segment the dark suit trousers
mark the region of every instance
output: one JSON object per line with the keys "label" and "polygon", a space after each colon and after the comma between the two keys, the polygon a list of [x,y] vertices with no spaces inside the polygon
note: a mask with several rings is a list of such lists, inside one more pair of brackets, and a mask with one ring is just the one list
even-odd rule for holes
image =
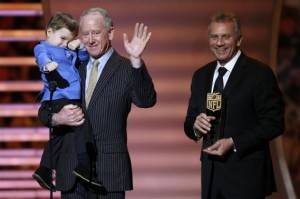
{"label": "dark suit trousers", "polygon": [[[224,190],[224,186],[222,186],[219,182],[219,181],[216,176],[220,176],[219,175],[215,173],[215,162],[213,162],[212,167],[212,180],[209,189],[209,195],[208,199],[241,199],[240,196],[234,196],[234,193],[230,193],[230,190],[228,193],[228,190]],[[265,197],[259,197],[257,198],[252,198],[255,199],[265,199]],[[246,196],[245,197],[246,199]]]}
{"label": "dark suit trousers", "polygon": [[95,194],[93,193],[86,187],[79,182],[77,180],[77,182],[74,187],[70,191],[66,192],[61,192],[61,199],[125,199],[125,191],[115,192],[106,192],[98,194]]}
{"label": "dark suit trousers", "polygon": [[[93,155],[88,156],[94,160],[96,160],[95,147],[95,141],[91,126],[87,118],[85,118],[85,122],[81,125],[77,127],[55,127],[53,128],[51,141],[48,142],[43,153],[41,161],[41,166],[48,168],[51,168],[51,163],[50,158],[51,152],[50,147],[52,147],[52,167],[55,168],[58,160],[61,149],[65,133],[75,133],[75,147],[77,155],[85,153]],[[53,100],[52,105],[52,113],[56,113],[60,111],[65,105],[70,104],[74,104],[80,106],[80,102],[74,100],[61,99],[57,100]],[[49,102],[45,102],[48,107],[50,106]]]}

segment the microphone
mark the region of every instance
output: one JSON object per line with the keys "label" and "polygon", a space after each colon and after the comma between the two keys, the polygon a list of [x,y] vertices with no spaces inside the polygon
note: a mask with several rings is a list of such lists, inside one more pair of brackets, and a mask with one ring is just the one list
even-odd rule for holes
{"label": "microphone", "polygon": [[[49,135],[50,153],[50,162],[51,174],[50,179],[51,183],[53,179],[52,175],[53,161],[52,157],[53,153],[53,148],[52,144],[53,134],[52,136],[53,128],[52,119],[53,109],[52,111],[53,94],[55,91],[57,87],[57,82],[55,81],[49,81],[48,86],[50,92],[49,111],[48,119],[49,127]],[[50,190],[50,199],[53,199],[53,185],[51,185]]]}
{"label": "microphone", "polygon": [[49,81],[48,86],[48,88],[50,92],[49,107],[49,112],[48,110],[49,114],[48,112],[49,116],[49,126],[52,127],[52,123],[51,118],[53,113],[52,106],[53,99],[53,95],[57,87],[57,82],[55,81]]}
{"label": "microphone", "polygon": [[50,92],[54,92],[56,90],[57,86],[57,82],[55,81],[50,81],[49,84],[49,90]]}

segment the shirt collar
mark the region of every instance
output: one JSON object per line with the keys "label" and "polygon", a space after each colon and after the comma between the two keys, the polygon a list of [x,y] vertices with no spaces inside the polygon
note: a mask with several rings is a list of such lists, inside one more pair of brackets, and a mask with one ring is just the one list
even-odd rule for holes
{"label": "shirt collar", "polygon": [[[112,49],[111,47],[105,54],[98,59],[99,61],[101,66],[104,66],[107,62],[109,58],[110,58],[114,51],[113,47]],[[89,70],[92,66],[92,62],[93,63],[95,59],[94,59],[91,57],[90,57],[88,66],[87,67]]]}

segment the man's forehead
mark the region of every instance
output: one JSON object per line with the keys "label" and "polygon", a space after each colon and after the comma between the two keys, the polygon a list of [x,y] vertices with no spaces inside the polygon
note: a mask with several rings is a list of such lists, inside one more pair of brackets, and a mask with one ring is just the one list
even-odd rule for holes
{"label": "man's forehead", "polygon": [[81,25],[81,28],[98,27],[96,26],[100,27],[104,27],[103,26],[105,27],[105,22],[104,17],[102,15],[96,14],[90,14],[88,15],[87,15],[83,17],[82,17],[80,25]]}

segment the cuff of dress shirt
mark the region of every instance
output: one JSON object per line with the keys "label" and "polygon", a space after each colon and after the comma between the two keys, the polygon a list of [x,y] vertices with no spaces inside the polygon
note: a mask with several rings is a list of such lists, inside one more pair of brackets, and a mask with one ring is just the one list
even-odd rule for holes
{"label": "cuff of dress shirt", "polygon": [[231,137],[233,144],[233,151],[236,152],[237,152],[234,142],[232,137]]}
{"label": "cuff of dress shirt", "polygon": [[203,134],[196,129],[194,128],[193,127],[195,139],[195,142],[197,142],[202,138]]}

